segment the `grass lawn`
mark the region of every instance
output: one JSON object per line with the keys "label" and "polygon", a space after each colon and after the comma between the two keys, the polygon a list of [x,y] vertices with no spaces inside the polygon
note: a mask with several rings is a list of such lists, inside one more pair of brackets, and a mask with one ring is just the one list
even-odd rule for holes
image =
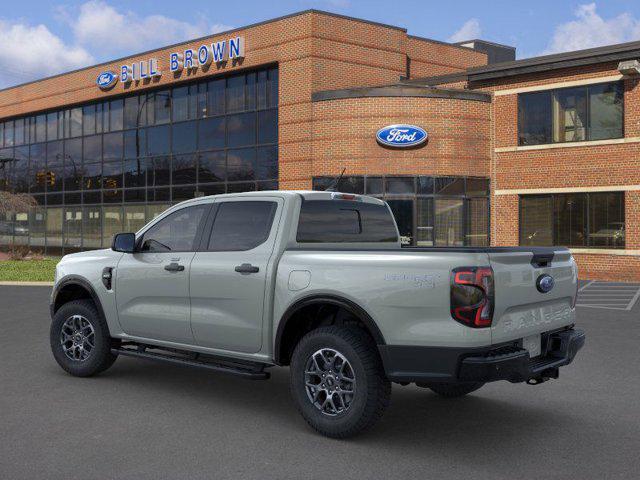
{"label": "grass lawn", "polygon": [[0,281],[40,281],[53,282],[54,278],[55,266],[59,262],[60,258],[46,258],[42,260],[31,260],[11,261],[13,260],[0,261]]}

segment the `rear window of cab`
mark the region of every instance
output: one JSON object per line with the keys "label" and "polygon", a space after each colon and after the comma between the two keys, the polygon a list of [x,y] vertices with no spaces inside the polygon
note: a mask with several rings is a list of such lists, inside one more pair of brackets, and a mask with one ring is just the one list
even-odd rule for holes
{"label": "rear window of cab", "polygon": [[302,203],[300,214],[296,239],[298,243],[322,243],[397,242],[398,238],[394,220],[390,211],[386,205],[340,200],[307,200]]}

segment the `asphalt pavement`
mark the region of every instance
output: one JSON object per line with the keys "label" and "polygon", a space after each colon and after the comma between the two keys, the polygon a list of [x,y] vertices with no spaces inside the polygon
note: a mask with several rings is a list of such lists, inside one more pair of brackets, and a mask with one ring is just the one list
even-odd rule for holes
{"label": "asphalt pavement", "polygon": [[205,371],[122,357],[103,375],[85,379],[71,377],[59,368],[50,354],[48,343],[48,287],[0,287],[0,479],[241,479],[466,479],[638,479],[640,463],[640,307],[615,310],[579,307],[578,323],[587,333],[587,343],[573,364],[561,370],[560,379],[535,386],[502,382],[489,384],[466,398],[445,400],[422,388],[394,386],[392,403],[384,418],[370,433],[345,441],[326,439],[311,431],[295,410],[288,392],[288,369],[273,369],[270,381],[251,381]]}

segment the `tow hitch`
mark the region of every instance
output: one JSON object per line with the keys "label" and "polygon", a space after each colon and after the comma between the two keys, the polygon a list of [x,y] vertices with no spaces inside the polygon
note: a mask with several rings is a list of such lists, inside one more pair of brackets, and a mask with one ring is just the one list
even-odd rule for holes
{"label": "tow hitch", "polygon": [[525,382],[529,385],[538,385],[543,383],[551,379],[557,379],[559,376],[559,368],[551,368],[544,371],[540,374],[530,378]]}

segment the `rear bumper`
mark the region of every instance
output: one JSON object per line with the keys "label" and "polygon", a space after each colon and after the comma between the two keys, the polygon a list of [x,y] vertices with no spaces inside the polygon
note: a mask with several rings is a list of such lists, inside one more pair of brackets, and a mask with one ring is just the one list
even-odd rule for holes
{"label": "rear bumper", "polygon": [[379,346],[380,351],[387,376],[392,381],[402,383],[466,382],[488,382],[500,380],[506,380],[513,383],[527,381],[531,379],[539,381],[549,378],[557,378],[559,368],[572,362],[578,351],[584,346],[585,336],[583,331],[571,328],[542,334],[542,355],[531,359],[528,352],[515,342],[487,347],[473,348],[424,347],[402,346]]}

